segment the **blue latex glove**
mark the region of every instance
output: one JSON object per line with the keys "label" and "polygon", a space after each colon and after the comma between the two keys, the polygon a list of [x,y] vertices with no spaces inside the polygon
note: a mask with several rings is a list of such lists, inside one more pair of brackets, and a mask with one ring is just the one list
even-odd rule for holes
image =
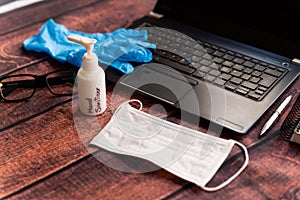
{"label": "blue latex glove", "polygon": [[67,29],[65,26],[56,23],[50,18],[41,28],[39,33],[27,39],[23,42],[23,45],[26,50],[32,50],[38,52],[45,52],[60,62],[67,62],[79,67],[81,66],[82,61],[82,57],[86,50],[84,47],[67,39],[67,35],[79,35],[90,38],[96,39],[97,41],[93,50],[99,58],[99,62],[110,65],[126,74],[131,73],[134,68],[129,62],[148,62],[152,60],[152,52],[147,48],[156,48],[155,44],[144,42],[148,36],[146,30],[124,29],[119,29],[110,33],[96,33],[90,34]]}

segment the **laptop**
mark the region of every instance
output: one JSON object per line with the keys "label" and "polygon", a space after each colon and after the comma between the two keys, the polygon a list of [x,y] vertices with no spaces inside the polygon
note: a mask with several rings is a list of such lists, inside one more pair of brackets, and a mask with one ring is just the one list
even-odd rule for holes
{"label": "laptop", "polygon": [[206,120],[215,125],[229,129],[239,134],[245,134],[300,74],[300,32],[296,25],[298,24],[300,5],[296,0],[290,1],[261,1],[257,0],[245,1],[230,0],[226,1],[158,0],[153,11],[147,16],[134,22],[132,28],[148,30],[149,37],[148,41],[156,44],[157,48],[153,52],[153,60],[148,63],[135,63],[135,69],[131,74],[125,75],[111,69],[107,70],[108,79],[120,85],[176,107],[183,113]]}

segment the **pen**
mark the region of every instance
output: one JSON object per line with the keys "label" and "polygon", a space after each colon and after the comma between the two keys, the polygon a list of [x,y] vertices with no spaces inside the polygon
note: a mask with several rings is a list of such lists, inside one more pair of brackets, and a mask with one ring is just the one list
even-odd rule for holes
{"label": "pen", "polygon": [[286,106],[287,106],[290,101],[292,97],[291,95],[287,97],[276,110],[273,114],[264,125],[259,135],[260,136],[264,135],[266,132],[275,121],[281,113]]}

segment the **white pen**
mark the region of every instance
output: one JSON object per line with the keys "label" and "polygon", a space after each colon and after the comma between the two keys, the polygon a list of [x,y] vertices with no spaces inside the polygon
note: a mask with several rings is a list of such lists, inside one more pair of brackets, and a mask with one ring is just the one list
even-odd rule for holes
{"label": "white pen", "polygon": [[292,98],[292,95],[291,95],[287,97],[276,110],[273,114],[265,124],[262,129],[260,133],[260,136],[262,136],[270,127],[275,121],[281,113],[283,110],[288,104]]}

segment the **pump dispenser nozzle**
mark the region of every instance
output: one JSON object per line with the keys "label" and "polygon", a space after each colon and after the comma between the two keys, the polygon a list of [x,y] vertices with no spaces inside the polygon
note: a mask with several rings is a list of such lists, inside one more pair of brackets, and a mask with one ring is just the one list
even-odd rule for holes
{"label": "pump dispenser nozzle", "polygon": [[78,83],[79,107],[82,112],[87,115],[96,115],[100,114],[106,110],[106,92],[105,73],[103,69],[98,65],[98,58],[96,54],[92,52],[94,45],[98,40],[76,35],[71,35],[67,37],[69,40],[80,44],[86,48],[87,52],[83,55],[81,67],[78,72],[77,79]]}
{"label": "pump dispenser nozzle", "polygon": [[93,39],[77,35],[71,35],[67,37],[68,39],[69,40],[77,43],[82,45],[86,48],[87,52],[87,53],[89,56],[92,52],[94,45],[97,41],[96,39]]}

